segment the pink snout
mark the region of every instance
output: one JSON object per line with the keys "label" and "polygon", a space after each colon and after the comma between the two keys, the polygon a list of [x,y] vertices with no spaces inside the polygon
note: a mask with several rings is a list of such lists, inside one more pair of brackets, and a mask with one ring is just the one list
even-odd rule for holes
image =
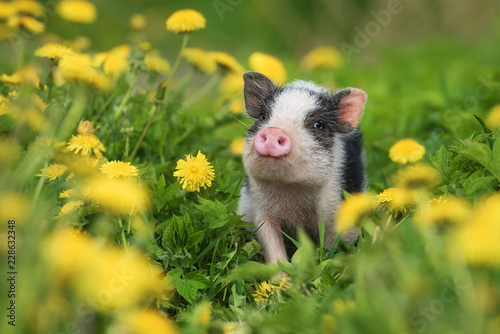
{"label": "pink snout", "polygon": [[256,136],[253,141],[253,146],[257,152],[261,155],[265,156],[278,157],[284,156],[290,152],[292,148],[292,143],[290,139],[285,132],[279,129],[274,127],[270,127],[263,130],[259,132]]}

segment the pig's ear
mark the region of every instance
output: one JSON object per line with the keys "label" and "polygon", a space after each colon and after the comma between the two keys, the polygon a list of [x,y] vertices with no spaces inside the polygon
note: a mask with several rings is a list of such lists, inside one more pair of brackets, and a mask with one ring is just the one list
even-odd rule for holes
{"label": "pig's ear", "polygon": [[243,75],[244,83],[244,91],[245,107],[247,112],[251,117],[258,118],[260,114],[260,105],[262,101],[268,94],[277,89],[277,88],[269,78],[262,74],[257,72],[247,72]]}
{"label": "pig's ear", "polygon": [[343,133],[347,133],[353,130],[357,125],[363,111],[364,107],[367,97],[366,93],[359,89],[351,88],[347,88],[337,93],[334,98],[338,99],[339,120],[338,125],[338,131]]}

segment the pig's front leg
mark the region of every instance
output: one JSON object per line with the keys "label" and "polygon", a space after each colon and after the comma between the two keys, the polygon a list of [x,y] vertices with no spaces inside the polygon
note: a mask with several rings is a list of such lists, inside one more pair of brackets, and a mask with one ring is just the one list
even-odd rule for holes
{"label": "pig's front leg", "polygon": [[265,219],[261,220],[258,220],[262,222],[256,233],[259,241],[262,247],[266,262],[271,263],[277,264],[277,260],[279,259],[287,261],[287,256],[282,233],[279,229],[279,224],[275,221],[271,219]]}

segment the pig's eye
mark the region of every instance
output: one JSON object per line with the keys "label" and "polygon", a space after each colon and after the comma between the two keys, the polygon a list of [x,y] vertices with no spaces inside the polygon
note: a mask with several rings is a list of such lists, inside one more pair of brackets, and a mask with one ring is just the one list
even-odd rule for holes
{"label": "pig's eye", "polygon": [[267,118],[267,112],[266,114],[265,112],[260,115],[260,120],[266,120]]}
{"label": "pig's eye", "polygon": [[313,126],[315,129],[322,130],[324,127],[324,123],[322,121],[319,121],[315,122]]}

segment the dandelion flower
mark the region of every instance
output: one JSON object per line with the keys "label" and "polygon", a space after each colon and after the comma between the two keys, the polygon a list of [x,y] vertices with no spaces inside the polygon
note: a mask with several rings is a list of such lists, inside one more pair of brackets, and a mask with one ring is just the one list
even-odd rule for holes
{"label": "dandelion flower", "polygon": [[0,1],[0,20],[6,20],[10,18],[12,16],[16,14],[16,9],[12,2],[10,2]]}
{"label": "dandelion flower", "polygon": [[146,26],[146,20],[143,14],[134,14],[130,19],[130,25],[132,28],[133,29],[137,31],[143,31]]}
{"label": "dandelion flower", "polygon": [[405,196],[404,191],[398,188],[390,188],[386,189],[375,197],[377,206],[382,207],[387,207],[391,212],[396,214],[399,213],[406,214],[407,210],[407,206],[410,204],[405,200]]}
{"label": "dandelion flower", "polygon": [[38,89],[40,83],[39,74],[39,70],[33,66],[29,65],[19,70],[21,71],[16,72],[11,75],[1,74],[0,81],[2,81],[12,85],[28,85]]}
{"label": "dandelion flower", "polygon": [[75,136],[73,135],[71,139],[69,140],[67,144],[69,151],[74,151],[74,153],[79,154],[81,150],[81,155],[89,156],[92,152],[99,158],[103,157],[101,151],[106,151],[105,147],[100,141],[98,137],[93,134],[83,133],[85,134],[79,134]]}
{"label": "dandelion flower", "polygon": [[426,164],[419,164],[415,165],[409,166],[399,171],[396,176],[396,182],[398,188],[402,188],[410,190],[421,190],[419,189],[430,191],[439,184],[440,180],[440,176],[438,171],[430,165]]}
{"label": "dandelion flower", "polygon": [[452,239],[449,250],[452,257],[461,257],[468,263],[472,265],[500,267],[500,263],[500,202],[500,194],[496,194],[479,203],[480,204],[474,210],[470,221],[463,225],[458,229],[454,238]]}
{"label": "dandelion flower", "polygon": [[440,196],[439,198],[435,198],[423,205],[416,214],[415,219],[420,226],[428,226],[430,225],[447,223],[456,224],[464,223],[470,216],[471,210],[468,204],[465,200],[453,196],[444,197]]}
{"label": "dandelion flower", "polygon": [[284,84],[287,77],[287,73],[284,64],[277,58],[271,55],[259,52],[255,52],[250,55],[249,61],[250,67],[254,71],[261,73],[265,75],[270,79],[280,85]]}
{"label": "dandelion flower", "polygon": [[64,19],[68,21],[80,23],[93,23],[96,19],[97,15],[97,11],[95,5],[89,1],[81,0],[63,0],[58,7],[58,12],[60,16]]}
{"label": "dandelion flower", "polygon": [[8,27],[15,28],[20,27],[33,34],[41,34],[46,31],[45,30],[45,25],[39,21],[35,18],[30,16],[16,16],[10,18],[7,23]]}
{"label": "dandelion flower", "polygon": [[101,165],[100,170],[106,177],[111,178],[129,178],[138,177],[139,173],[136,167],[129,162],[115,161],[111,161]]}
{"label": "dandelion flower", "polygon": [[210,75],[215,73],[217,69],[217,64],[215,60],[211,54],[200,48],[187,48],[183,50],[183,54],[184,58],[198,70],[205,73]]}
{"label": "dandelion flower", "polygon": [[110,52],[106,57],[104,61],[103,66],[104,73],[113,78],[116,78],[127,72],[129,68],[129,62],[126,56],[116,52]]}
{"label": "dandelion flower", "polygon": [[151,50],[152,46],[150,42],[144,41],[138,44],[139,49],[146,52],[147,51]]}
{"label": "dandelion flower", "polygon": [[[66,173],[71,170],[68,166],[59,164],[52,164],[46,168],[42,168],[40,172],[42,173],[35,175],[37,176],[41,176],[45,175],[46,178],[52,181],[57,179]],[[68,175],[67,179],[71,178],[74,174],[72,172]]]}
{"label": "dandelion flower", "polygon": [[93,134],[95,130],[93,123],[93,121],[81,120],[76,130],[77,134]]}
{"label": "dandelion flower", "polygon": [[206,24],[206,20],[204,16],[200,13],[192,9],[185,9],[183,10],[179,10],[173,13],[166,21],[166,29],[173,32],[177,34],[188,33],[200,30],[205,28]]}
{"label": "dandelion flower", "polygon": [[500,126],[500,104],[498,104],[493,107],[487,117],[485,123],[491,130]]}
{"label": "dandelion flower", "polygon": [[213,51],[209,53],[213,56],[218,65],[232,73],[235,73],[241,76],[245,70],[243,66],[238,62],[236,58],[226,52],[220,51]]}
{"label": "dandelion flower", "polygon": [[243,91],[244,85],[243,75],[240,73],[229,73],[223,77],[219,84],[218,89],[221,93],[223,97],[230,99],[239,94]]}
{"label": "dandelion flower", "polygon": [[97,88],[103,90],[108,90],[111,85],[109,78],[103,73],[92,66],[92,58],[88,55],[79,53],[75,53],[66,56],[61,59],[59,63],[59,67],[62,77],[64,80],[80,82]]}
{"label": "dandelion flower", "polygon": [[169,62],[167,60],[160,56],[160,54],[156,51],[149,51],[145,56],[144,61],[147,68],[152,71],[158,73],[167,73],[169,72],[171,67]]}
{"label": "dandelion flower", "polygon": [[52,60],[57,60],[64,56],[72,53],[73,51],[69,48],[57,43],[47,43],[35,51],[35,56],[39,57],[48,58]]}
{"label": "dandelion flower", "polygon": [[234,114],[239,114],[243,112],[245,110],[244,101],[242,98],[239,98],[231,103],[229,107],[229,111]]}
{"label": "dandelion flower", "polygon": [[76,197],[77,194],[76,189],[70,189],[63,191],[59,194],[59,198],[64,199]]}
{"label": "dandelion flower", "polygon": [[138,212],[142,212],[146,211],[149,205],[149,197],[147,192],[138,180],[119,178],[109,178],[96,176],[88,179],[81,186],[81,192],[85,194],[86,198],[93,203],[113,213],[124,215],[131,215]]}
{"label": "dandelion flower", "polygon": [[213,168],[204,155],[199,150],[196,157],[189,155],[186,156],[186,160],[179,160],[177,163],[176,170],[172,176],[177,177],[181,184],[183,189],[190,191],[200,191],[200,187],[206,188],[206,185],[210,187],[215,176]]}
{"label": "dandelion flower", "polygon": [[392,161],[402,164],[414,163],[420,161],[423,157],[425,153],[425,147],[420,144],[416,141],[412,139],[406,138],[408,139],[402,139],[397,142],[390,148],[389,152],[389,156]]}
{"label": "dandelion flower", "polygon": [[211,307],[209,302],[204,302],[200,305],[198,305],[195,311],[196,316],[194,322],[195,325],[203,326],[207,326],[210,322],[211,318]]}
{"label": "dandelion flower", "polygon": [[16,219],[16,224],[19,223],[23,224],[29,217],[33,208],[32,202],[25,194],[12,192],[9,192],[0,194],[0,217],[1,221],[6,222],[11,219]]}
{"label": "dandelion flower", "polygon": [[278,288],[267,281],[263,281],[258,287],[252,296],[257,304],[258,304],[266,300],[275,293]]}
{"label": "dandelion flower", "polygon": [[136,310],[134,311],[129,311],[121,316],[117,324],[118,332],[124,332],[132,334],[162,333],[177,334],[178,330],[174,322],[169,320],[161,315],[157,311],[151,310]]}
{"label": "dandelion flower", "polygon": [[374,199],[371,195],[363,193],[358,193],[346,198],[339,208],[336,215],[336,228],[339,233],[343,233],[356,224],[364,215],[368,215],[373,211],[374,205]]}
{"label": "dandelion flower", "polygon": [[315,69],[337,69],[343,67],[345,61],[343,56],[341,52],[337,49],[333,47],[329,46],[321,46],[316,48],[311,51],[302,59],[301,64],[303,68],[309,71]]}
{"label": "dandelion flower", "polygon": [[229,149],[234,155],[238,156],[242,156],[244,149],[245,143],[245,139],[243,138],[235,138],[231,143]]}
{"label": "dandelion flower", "polygon": [[39,17],[43,16],[45,12],[45,10],[42,4],[37,1],[31,0],[17,0],[10,3],[12,4],[12,5],[18,13]]}
{"label": "dandelion flower", "polygon": [[84,36],[77,36],[70,44],[72,49],[77,52],[80,52],[87,49],[91,46],[91,40],[88,38]]}
{"label": "dandelion flower", "polygon": [[54,218],[60,218],[67,215],[77,212],[79,208],[83,206],[84,204],[84,202],[80,200],[76,200],[78,201],[71,201],[63,205],[63,206],[60,211],[59,215]]}

